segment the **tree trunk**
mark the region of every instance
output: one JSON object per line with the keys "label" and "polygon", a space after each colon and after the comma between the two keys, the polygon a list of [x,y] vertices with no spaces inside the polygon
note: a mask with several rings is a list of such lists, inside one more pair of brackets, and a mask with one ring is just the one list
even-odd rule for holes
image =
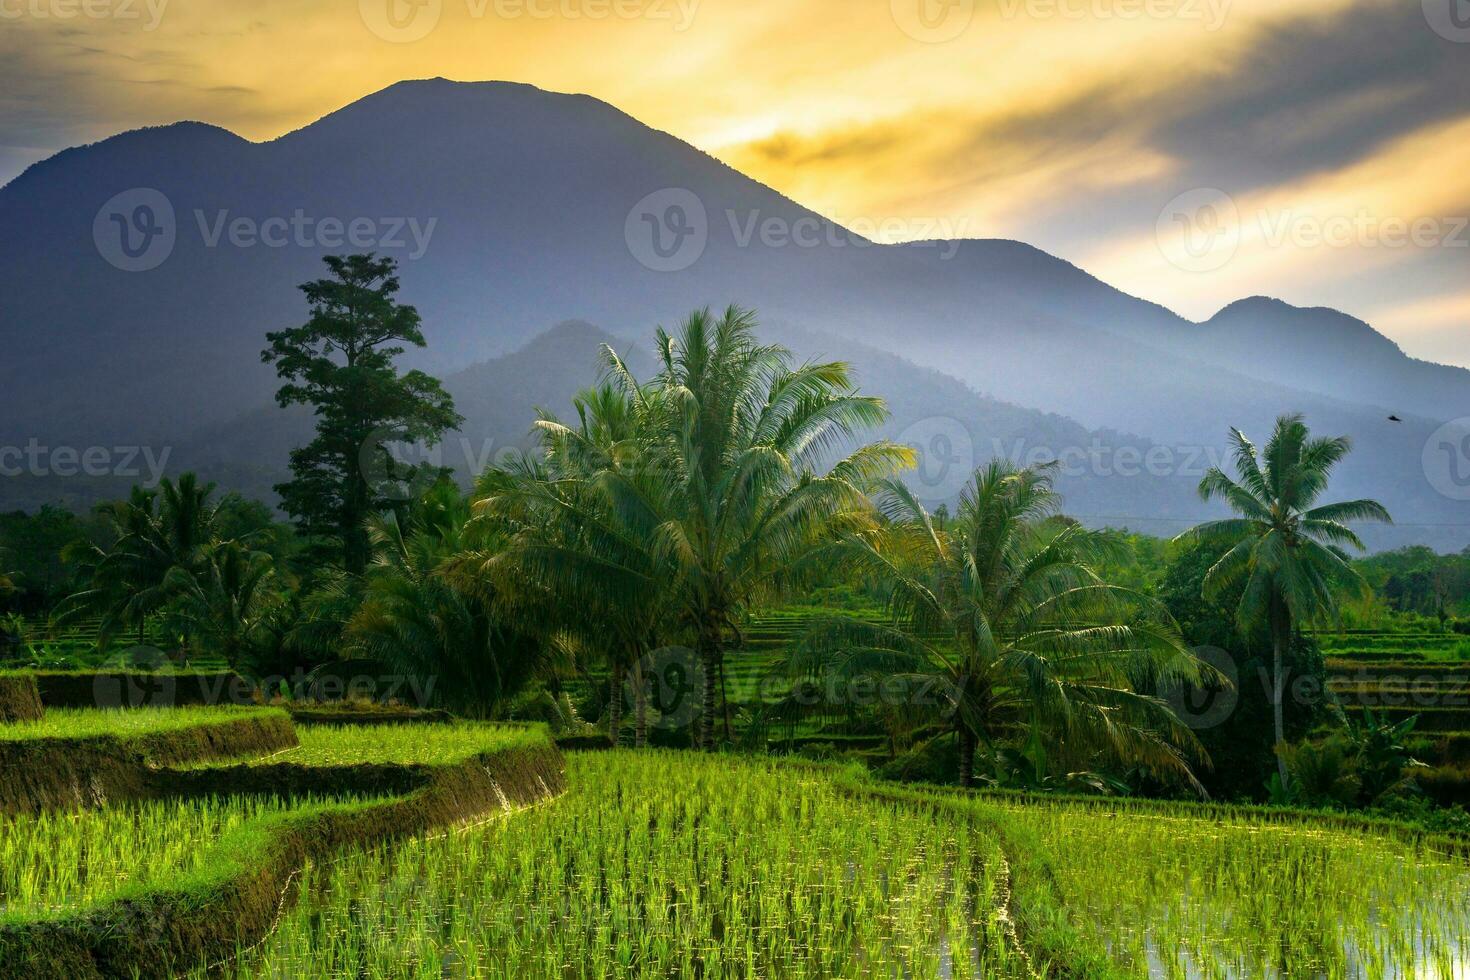
{"label": "tree trunk", "polygon": [[1272,682],[1273,694],[1272,699],[1275,749],[1282,788],[1289,786],[1289,774],[1284,752],[1285,746],[1284,717],[1284,698],[1285,682],[1283,629],[1277,622],[1273,622],[1272,628],[1273,638],[1273,673]]}
{"label": "tree trunk", "polygon": [[643,668],[642,659],[635,664],[634,670],[635,674],[634,680],[635,690],[635,747],[639,749],[647,748],[647,715],[648,693]]}
{"label": "tree trunk", "polygon": [[972,787],[974,779],[974,764],[976,749],[976,737],[969,727],[963,723],[956,727],[959,746],[959,769],[960,785],[965,788]]}
{"label": "tree trunk", "polygon": [[610,698],[608,706],[608,737],[614,746],[620,745],[621,735],[623,698],[626,669],[622,662],[614,663],[612,669]]}
{"label": "tree trunk", "polygon": [[701,714],[699,721],[699,748],[712,753],[716,748],[714,730],[717,703],[716,690],[721,659],[719,655],[718,642],[714,637],[702,632],[698,640],[700,647],[699,654],[703,669]]}

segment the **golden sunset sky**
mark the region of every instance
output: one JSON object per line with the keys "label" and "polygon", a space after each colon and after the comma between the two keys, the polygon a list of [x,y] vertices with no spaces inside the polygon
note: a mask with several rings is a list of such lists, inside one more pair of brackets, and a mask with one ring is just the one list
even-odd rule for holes
{"label": "golden sunset sky", "polygon": [[[595,96],[692,143],[821,213],[886,237],[999,237],[1026,240],[1126,290],[1201,321],[1235,298],[1266,293],[1300,305],[1333,306],[1369,320],[1416,357],[1470,363],[1470,24],[1452,18],[1449,0],[565,0],[0,0],[0,183],[58,150],[141,126],[196,118],[266,141],[403,78],[507,79]],[[1223,240],[1203,225],[1201,216],[1227,222]]]}

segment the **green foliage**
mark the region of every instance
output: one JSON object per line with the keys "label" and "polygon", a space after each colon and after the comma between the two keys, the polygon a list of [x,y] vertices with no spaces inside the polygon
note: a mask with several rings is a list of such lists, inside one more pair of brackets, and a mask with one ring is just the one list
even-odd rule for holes
{"label": "green foliage", "polygon": [[543,641],[544,633],[518,630],[500,611],[494,587],[479,582],[468,588],[465,579],[446,572],[467,550],[496,550],[500,545],[490,525],[469,523],[469,507],[457,488],[447,480],[437,483],[401,513],[390,513],[374,518],[368,527],[375,560],[365,576],[361,603],[344,626],[339,652],[356,654],[382,662],[401,675],[419,680],[431,691],[435,703],[464,714],[485,717],[495,714],[500,705],[536,676],[546,671],[554,651]]}
{"label": "green foliage", "polygon": [[1365,548],[1347,522],[1365,520],[1392,522],[1386,510],[1374,500],[1319,504],[1332,470],[1351,450],[1347,438],[1313,438],[1300,415],[1281,416],[1262,456],[1241,431],[1234,429],[1236,480],[1218,469],[1211,469],[1199,485],[1202,498],[1223,500],[1240,516],[1199,526],[1186,536],[1207,545],[1222,544],[1230,546],[1204,577],[1204,595],[1213,598],[1239,585],[1236,619],[1245,633],[1267,631],[1272,643],[1271,694],[1275,739],[1282,783],[1289,780],[1286,759],[1281,750],[1285,743],[1286,657],[1294,630],[1326,619],[1338,608],[1338,589],[1363,583],[1342,547]]}
{"label": "green foliage", "polygon": [[[372,513],[388,508],[421,474],[418,467],[399,467],[390,451],[391,444],[422,442],[431,446],[462,421],[438,381],[417,369],[400,375],[393,361],[409,346],[426,347],[417,310],[394,300],[399,288],[395,260],[367,255],[325,257],[331,276],[301,286],[312,312],[306,325],[268,334],[269,345],[261,359],[274,366],[284,383],[277,393],[278,405],[311,404],[317,416],[317,438],[291,453],[293,480],[276,488],[303,535],[336,538],[343,566],[349,574],[361,574],[370,558],[370,545],[364,524]],[[381,482],[372,480],[373,470],[385,477]]]}
{"label": "green foliage", "polygon": [[[1230,546],[1195,544],[1184,549],[1170,564],[1157,594],[1177,622],[1187,643],[1196,648],[1214,648],[1226,657],[1236,679],[1234,694],[1221,691],[1214,696],[1234,698],[1233,708],[1223,717],[1195,730],[1213,765],[1198,774],[1212,795],[1226,799],[1259,799],[1265,771],[1275,765],[1271,694],[1271,650],[1269,638],[1260,630],[1242,632],[1234,616],[1244,587],[1241,583],[1206,598],[1203,580]],[[1317,721],[1326,688],[1326,668],[1315,641],[1303,633],[1294,633],[1283,659],[1287,696],[1283,709],[1283,724],[1288,741],[1304,737]],[[1187,695],[1207,704],[1203,691]]]}
{"label": "green foliage", "polygon": [[906,486],[894,479],[881,483],[874,499],[885,522],[879,530],[854,532],[829,550],[833,559],[858,571],[882,597],[892,621],[884,624],[837,618],[817,626],[788,658],[787,671],[801,681],[833,676],[848,682],[871,675],[910,682],[912,696],[886,706],[915,730],[951,727],[959,741],[959,781],[967,786],[973,778],[975,745],[983,742],[996,760],[995,744],[1020,740],[1051,753],[1058,770],[1039,773],[1037,779],[1084,769],[1095,757],[1141,767],[1156,778],[1195,782],[1187,760],[1198,744],[1161,701],[1138,691],[1141,680],[1199,681],[1200,666],[1184,648],[1176,626],[1161,607],[1141,595],[1103,582],[1094,565],[1100,558],[1117,550],[1116,538],[1061,518],[1049,468],[1020,469],[998,459],[979,471],[961,496],[957,513],[940,528]]}
{"label": "green foliage", "polygon": [[881,401],[855,393],[845,364],[811,363],[793,367],[788,351],[756,342],[754,314],[733,307],[718,319],[705,310],[690,315],[676,336],[657,334],[662,372],[646,386],[634,379],[619,356],[607,350],[610,390],[597,396],[611,403],[606,411],[583,411],[579,428],[547,418],[539,422],[549,457],[544,472],[534,464],[482,483],[481,512],[518,528],[522,541],[509,558],[481,566],[492,580],[548,590],[554,606],[602,610],[623,605],[631,615],[611,619],[618,642],[648,648],[636,612],[660,608],[665,634],[677,629],[690,638],[704,666],[700,743],[715,748],[716,692],[726,649],[745,614],[761,603],[779,600],[810,574],[822,548],[837,532],[871,520],[862,484],[911,461],[911,451],[888,443],[871,444],[833,461],[857,433],[887,417]]}

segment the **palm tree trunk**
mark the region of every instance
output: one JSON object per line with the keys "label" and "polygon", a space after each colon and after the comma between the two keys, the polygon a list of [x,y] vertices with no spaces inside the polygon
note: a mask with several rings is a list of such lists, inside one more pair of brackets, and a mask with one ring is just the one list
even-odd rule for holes
{"label": "palm tree trunk", "polygon": [[622,722],[623,691],[626,672],[626,666],[620,662],[615,662],[612,669],[610,698],[608,706],[608,732],[610,740],[615,747],[620,743]]}
{"label": "palm tree trunk", "polygon": [[643,670],[643,665],[641,659],[634,665],[635,705],[635,747],[639,749],[647,748],[647,716],[648,692]]}
{"label": "palm tree trunk", "polygon": [[976,735],[963,723],[956,727],[959,746],[959,778],[961,787],[968,788],[973,785],[974,775],[974,764],[976,749]]}
{"label": "palm tree trunk", "polygon": [[1282,788],[1289,786],[1289,773],[1284,752],[1285,746],[1284,717],[1284,698],[1285,682],[1283,629],[1279,617],[1273,617],[1272,631],[1273,637],[1273,654],[1272,701],[1275,749]]}
{"label": "palm tree trunk", "polygon": [[699,721],[699,746],[703,751],[714,752],[715,746],[714,728],[717,702],[716,689],[720,664],[718,641],[707,632],[702,630],[698,642],[700,647],[699,654],[703,669],[702,686],[702,709]]}

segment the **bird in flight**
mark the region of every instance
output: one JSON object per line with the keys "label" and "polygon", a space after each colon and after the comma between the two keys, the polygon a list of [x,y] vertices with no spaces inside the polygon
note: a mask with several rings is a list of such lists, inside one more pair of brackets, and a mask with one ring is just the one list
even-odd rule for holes
{"label": "bird in flight", "polygon": [[1396,423],[1401,423],[1403,420],[1396,415],[1388,415],[1388,421]]}

